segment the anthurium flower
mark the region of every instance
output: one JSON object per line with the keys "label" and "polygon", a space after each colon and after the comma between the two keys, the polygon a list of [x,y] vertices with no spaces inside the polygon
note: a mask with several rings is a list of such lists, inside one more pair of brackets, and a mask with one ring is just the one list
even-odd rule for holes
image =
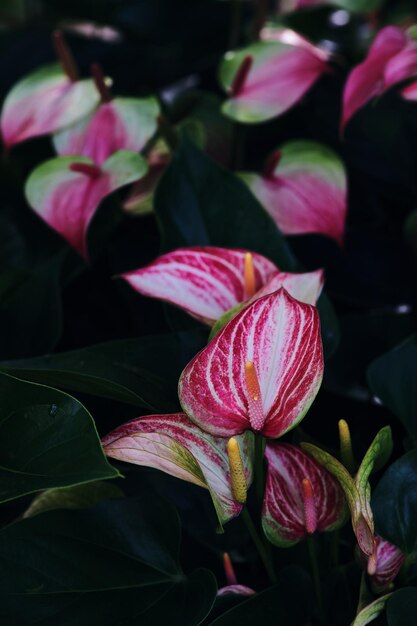
{"label": "anthurium flower", "polygon": [[217,595],[218,597],[230,595],[249,596],[254,595],[256,592],[252,589],[244,585],[239,584],[236,576],[232,562],[228,553],[226,551],[223,555],[223,562],[226,579],[228,584],[218,590]]}
{"label": "anthurium flower", "polygon": [[146,173],[146,161],[138,154],[128,151],[119,151],[106,160],[100,167],[85,157],[59,157],[43,163],[33,171],[26,183],[25,194],[30,205],[41,218],[83,256],[87,258],[87,243],[86,238],[89,225],[101,201],[115,190],[138,179]]}
{"label": "anthurium flower", "polygon": [[[382,593],[392,588],[393,582],[397,576],[405,560],[405,555],[401,550],[391,543],[376,534],[375,541],[376,541],[375,566],[375,573],[370,576],[371,585],[373,590],[377,593]],[[367,567],[367,560],[360,557],[364,566]]]}
{"label": "anthurium flower", "polygon": [[323,284],[323,271],[319,271],[303,274],[293,274],[280,271],[271,261],[257,253],[249,253],[242,250],[202,246],[178,249],[160,256],[146,267],[126,273],[122,276],[135,290],[144,295],[161,299],[179,307],[206,324],[213,325],[222,315],[250,298],[254,299],[272,292],[283,286],[296,298],[314,304],[320,294]]}
{"label": "anthurium flower", "polygon": [[392,87],[406,80],[417,76],[417,43],[405,32],[396,26],[387,26],[378,33],[369,51],[367,58],[353,69],[348,78],[344,89],[343,100],[343,111],[341,125],[343,129],[356,112],[374,97],[380,96]]}
{"label": "anthurium flower", "polygon": [[265,534],[272,543],[280,547],[290,546],[298,542],[307,534],[311,534],[317,531],[330,531],[340,526],[345,520],[345,500],[343,492],[335,478],[321,465],[297,446],[268,442],[265,451],[268,466],[262,514],[262,523]]}
{"label": "anthurium flower", "polygon": [[125,149],[140,152],[157,130],[157,119],[160,112],[158,102],[153,98],[130,98],[120,97],[114,98],[106,84],[99,66],[93,65],[93,74],[98,92],[101,96],[101,104],[94,112],[71,126],[67,126],[53,137],[55,149],[60,156],[75,155],[82,155],[90,158],[97,164],[101,164],[115,152]]}
{"label": "anthurium flower", "polygon": [[328,54],[289,29],[274,33],[274,41],[264,41],[253,44],[241,50],[227,53],[220,67],[220,80],[223,87],[231,96],[223,105],[222,109],[225,114],[235,120],[246,123],[255,123],[268,120],[280,115],[297,103],[327,69]]}
{"label": "anthurium flower", "polygon": [[316,307],[298,301],[291,297],[285,289],[280,290],[257,300],[239,312],[186,367],[181,375],[179,383],[179,398],[184,411],[205,431],[218,436],[232,436],[249,429],[268,437],[276,438],[291,429],[303,418],[319,389],[323,373],[323,358],[319,318]]}
{"label": "anthurium flower", "polygon": [[241,175],[244,181],[284,234],[289,235],[312,233],[319,233],[335,239],[339,244],[343,244],[347,205],[347,182],[345,170],[341,161],[334,152],[315,142],[295,141],[283,145],[270,155],[266,162],[262,175],[247,172]]}
{"label": "anthurium flower", "polygon": [[302,442],[301,447],[329,471],[338,481],[345,494],[351,515],[352,525],[359,547],[366,556],[368,573],[371,576],[375,574],[377,565],[377,543],[374,528],[374,521],[371,506],[371,490],[369,478],[376,465],[380,466],[389,458],[392,448],[391,427],[384,427],[379,432],[368,449],[354,478],[352,477],[344,465],[330,454],[314,445]]}
{"label": "anthurium flower", "polygon": [[99,95],[92,79],[78,80],[77,71],[70,54],[64,43],[60,34],[56,32],[55,41],[57,52],[62,65],[54,64],[40,68],[18,82],[7,95],[3,107],[1,117],[1,129],[4,143],[8,147],[30,138],[55,132],[62,128],[75,122],[92,111],[99,102]]}
{"label": "anthurium flower", "polygon": [[[137,418],[117,428],[102,440],[104,451],[109,457],[138,465],[153,467],[178,478],[208,489],[212,498],[220,523],[226,522],[240,513],[243,505],[233,497],[227,446],[227,440],[214,437],[202,431],[183,413],[165,415],[154,415]],[[239,448],[247,485],[251,484],[252,476],[253,437],[249,433],[235,439]]]}

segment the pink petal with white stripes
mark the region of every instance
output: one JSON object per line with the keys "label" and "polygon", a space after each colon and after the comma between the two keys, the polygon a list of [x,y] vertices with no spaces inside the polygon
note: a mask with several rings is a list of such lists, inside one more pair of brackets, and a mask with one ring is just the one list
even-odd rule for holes
{"label": "pink petal with white stripes", "polygon": [[[136,180],[146,173],[146,162],[140,155],[127,151],[120,151],[111,156],[100,168],[93,164],[91,160],[85,157],[59,157],[42,164],[32,172],[26,184],[25,191],[28,202],[41,218],[83,256],[87,257],[87,243],[86,238],[89,225],[101,201],[108,195],[120,187]],[[85,168],[85,172],[72,170],[73,166]]]}
{"label": "pink petal with white stripes", "polygon": [[280,115],[297,103],[327,69],[327,54],[289,29],[285,29],[273,37],[274,41],[262,41],[235,52],[227,53],[220,69],[220,77],[223,87],[232,95],[223,105],[223,112],[232,118],[245,123],[255,123],[267,120]]}
{"label": "pink petal with white stripes", "polygon": [[82,155],[90,158],[97,164],[101,164],[111,155],[115,152],[123,149],[137,152],[141,151],[156,131],[159,112],[159,106],[153,98],[142,99],[124,98],[116,98],[108,102],[103,102],[91,116],[70,127],[66,128],[54,136],[54,145],[59,155]]}
{"label": "pink petal with white stripes", "polygon": [[[155,468],[178,478],[208,489],[210,493],[220,521],[224,523],[240,513],[242,505],[235,501],[232,494],[227,449],[227,440],[213,437],[202,431],[183,413],[165,415],[152,415],[135,419],[117,428],[102,440],[103,447],[107,456],[126,462]],[[252,480],[253,437],[248,434],[238,438],[248,487]]]}
{"label": "pink petal with white stripes", "polygon": [[324,274],[323,270],[317,270],[313,272],[298,274],[283,272],[276,272],[270,279],[253,297],[249,302],[251,303],[255,300],[266,295],[273,293],[282,287],[295,299],[305,303],[315,305],[322,291],[324,283]]}
{"label": "pink petal with white stripes", "polygon": [[57,64],[41,68],[20,81],[10,91],[4,103],[1,118],[1,129],[4,143],[9,147],[26,139],[54,132],[75,122],[92,111],[97,105],[99,101],[99,96],[92,80],[70,81]]}
{"label": "pink petal with white stripes", "polygon": [[[204,430],[215,435],[227,437],[251,429],[269,437],[276,438],[293,428],[305,415],[319,389],[323,373],[323,358],[319,318],[316,308],[293,299],[283,288],[278,291],[259,299],[236,315],[187,366],[180,377],[179,386],[179,398],[184,411]],[[247,366],[252,363],[252,373],[249,378]]]}
{"label": "pink petal with white stripes", "polygon": [[322,145],[313,142],[296,141],[283,145],[272,156],[272,171],[268,171],[268,161],[266,170],[262,176],[244,172],[241,177],[284,234],[289,235],[317,233],[330,237],[342,244],[344,235],[347,206],[347,180],[344,165],[335,153]]}
{"label": "pink petal with white stripes", "polygon": [[339,526],[344,521],[345,504],[343,492],[337,482],[326,469],[299,448],[289,444],[268,443],[265,451],[268,467],[262,514],[262,525],[267,538],[274,544],[281,547],[289,546],[299,541],[307,534],[305,508],[305,503],[302,484],[305,479],[309,480],[312,490],[312,503],[315,509],[316,525],[316,531],[329,531]]}
{"label": "pink petal with white stripes", "polygon": [[219,597],[230,595],[251,596],[256,594],[255,590],[252,589],[244,585],[234,584],[235,585],[230,585],[223,587],[218,590],[217,595]]}
{"label": "pink petal with white stripes", "polygon": [[[135,290],[144,295],[161,299],[179,307],[206,324],[211,325],[224,313],[244,300],[244,273],[245,251],[241,250],[212,247],[191,247],[178,249],[161,256],[144,268],[127,273],[122,276]],[[255,288],[260,289],[277,270],[273,263],[261,255],[252,253],[255,276]]]}
{"label": "pink petal with white stripes", "polygon": [[379,536],[376,536],[377,547],[376,548],[376,571],[374,575],[370,576],[373,588],[379,592],[381,592],[388,589],[398,574],[405,560],[405,555],[399,548]]}
{"label": "pink petal with white stripes", "polygon": [[341,126],[343,128],[355,113],[375,96],[381,95],[389,88],[405,80],[417,75],[417,44],[409,38],[399,27],[387,26],[380,31],[370,49],[367,58],[352,70],[346,82],[343,97],[343,110]]}

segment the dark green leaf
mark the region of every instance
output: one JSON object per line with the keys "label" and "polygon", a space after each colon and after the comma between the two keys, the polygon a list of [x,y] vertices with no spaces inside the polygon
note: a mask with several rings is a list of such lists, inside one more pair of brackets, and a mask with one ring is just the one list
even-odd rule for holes
{"label": "dark green leaf", "polygon": [[411,436],[417,440],[417,334],[413,336],[393,350],[383,355],[371,364],[368,370],[368,382],[373,393],[389,408],[398,416]]}
{"label": "dark green leaf", "polygon": [[154,626],[165,624],[172,626],[196,626],[202,621],[211,608],[216,592],[216,582],[208,570],[197,570],[187,577],[182,573],[179,563],[179,525],[175,510],[157,498],[154,493],[144,494],[136,500],[115,500],[100,504],[92,509],[75,511],[52,511],[22,521],[0,531],[0,552],[2,599],[0,615],[8,626],[34,625],[51,626],[111,626],[126,625]]}
{"label": "dark green leaf", "polygon": [[219,166],[188,140],[184,138],[158,188],[155,200],[155,208],[162,232],[164,250],[171,250],[182,246],[201,245],[211,245],[234,248],[241,248],[261,253],[276,263],[281,270],[294,270],[296,263],[284,238],[274,223],[243,183],[237,176]]}
{"label": "dark green leaf", "polygon": [[23,360],[0,363],[0,369],[37,382],[49,384],[79,392],[83,392],[163,412],[178,409],[177,389],[178,379],[183,368],[196,352],[204,346],[205,339],[198,334],[190,332],[116,341],[97,345],[70,352]]}
{"label": "dark green leaf", "polygon": [[22,381],[0,372],[0,501],[4,502],[35,491],[116,477],[119,473],[110,466],[103,453],[93,420],[87,410],[74,398],[55,389]]}
{"label": "dark green leaf", "polygon": [[376,530],[380,535],[400,548],[411,558],[417,558],[417,491],[416,487],[417,481],[417,450],[412,450],[390,466],[381,479],[375,491],[372,501]]}
{"label": "dark green leaf", "polygon": [[417,613],[417,588],[404,588],[399,590],[398,590],[392,595],[387,604],[387,618],[389,626],[415,626]]}
{"label": "dark green leaf", "polygon": [[99,481],[95,482],[60,488],[53,488],[42,492],[35,497],[22,517],[30,517],[46,511],[57,509],[75,509],[86,508],[107,499],[123,497],[123,493],[121,489],[111,482],[106,482]]}
{"label": "dark green leaf", "polygon": [[53,349],[61,335],[62,308],[59,282],[62,257],[51,260],[49,264],[39,267],[34,271],[13,271],[0,274],[0,326],[8,331],[2,333],[0,343],[0,359],[30,357]]}
{"label": "dark green leaf", "polygon": [[298,567],[290,566],[279,573],[277,585],[265,590],[234,607],[212,622],[209,626],[254,626],[254,624],[276,624],[280,626],[303,626],[308,623],[312,613],[312,602],[310,584],[310,580],[305,571]]}

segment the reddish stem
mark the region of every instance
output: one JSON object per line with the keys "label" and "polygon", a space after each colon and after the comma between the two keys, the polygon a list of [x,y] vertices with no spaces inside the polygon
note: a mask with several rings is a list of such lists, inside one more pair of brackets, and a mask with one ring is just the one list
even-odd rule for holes
{"label": "reddish stem", "polygon": [[97,89],[101,97],[101,101],[104,103],[110,102],[113,98],[111,91],[106,84],[104,75],[101,67],[98,63],[94,63],[91,67],[91,73]]}
{"label": "reddish stem", "polygon": [[233,97],[238,95],[242,89],[246,80],[253,63],[253,55],[247,55],[242,61],[241,65],[238,69],[230,88],[230,92]]}
{"label": "reddish stem", "polygon": [[264,164],[263,171],[263,176],[266,178],[273,178],[275,175],[275,170],[282,157],[282,151],[276,150],[267,158]]}
{"label": "reddish stem", "polygon": [[63,70],[71,82],[76,82],[78,79],[78,72],[76,64],[72,55],[66,43],[63,35],[61,31],[57,30],[53,32],[52,38],[55,50],[57,56],[59,60]]}
{"label": "reddish stem", "polygon": [[92,179],[96,179],[100,177],[101,173],[101,169],[97,165],[80,162],[77,162],[70,164],[69,169],[74,172],[80,173],[85,175]]}

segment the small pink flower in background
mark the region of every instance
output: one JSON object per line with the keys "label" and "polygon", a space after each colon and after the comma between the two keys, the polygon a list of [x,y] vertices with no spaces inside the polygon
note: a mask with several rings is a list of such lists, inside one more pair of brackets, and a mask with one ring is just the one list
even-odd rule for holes
{"label": "small pink flower in background", "polygon": [[226,551],[223,555],[223,563],[227,582],[227,586],[220,588],[216,595],[220,597],[229,595],[248,596],[255,595],[256,592],[252,589],[244,585],[239,584],[236,576],[232,562],[228,553]]}
{"label": "small pink flower in background", "polygon": [[55,64],[42,67],[21,80],[13,87],[7,96],[3,106],[1,117],[1,130],[4,143],[9,147],[30,138],[52,133],[73,123],[91,112],[99,102],[99,95],[92,79],[79,80],[76,68],[69,51],[66,47],[61,35],[58,31],[54,36],[54,40],[61,65]]}
{"label": "small pink flower in background", "polygon": [[[165,415],[151,415],[135,419],[120,426],[110,433],[101,441],[106,455],[112,458],[142,466],[153,467],[178,478],[195,484],[209,490],[221,524],[241,513],[243,504],[234,498],[227,448],[227,440],[209,435],[198,427],[183,413]],[[236,444],[239,448],[239,457],[247,488],[252,483],[253,438],[250,432],[236,439]]]}
{"label": "small pink flower in background", "polygon": [[100,165],[112,154],[122,149],[140,152],[157,130],[157,119],[160,112],[158,102],[153,98],[137,98],[113,97],[106,83],[100,67],[96,63],[92,68],[96,88],[101,97],[101,103],[95,111],[71,126],[67,127],[55,135],[53,140],[56,151],[60,156],[81,155],[91,158],[96,164]]}
{"label": "small pink flower in background", "polygon": [[257,253],[248,253],[243,250],[204,246],[177,249],[161,256],[144,268],[125,273],[122,277],[137,291],[144,295],[161,299],[181,308],[204,323],[211,326],[226,312],[247,300],[251,302],[255,299],[273,292],[283,286],[296,298],[315,305],[323,286],[323,274],[321,270],[303,274],[297,274],[282,272],[268,259]]}
{"label": "small pink flower in background", "polygon": [[363,554],[359,552],[358,557],[361,563],[368,571],[369,576],[372,588],[376,593],[382,593],[390,590],[405,560],[405,554],[397,547],[376,534],[376,545],[375,554],[373,558],[374,563],[371,563],[371,572],[369,572],[369,559],[366,559]]}
{"label": "small pink flower in background", "polygon": [[101,201],[115,190],[141,178],[147,171],[146,161],[138,154],[128,151],[119,151],[107,159],[102,165],[98,166],[86,157],[59,157],[43,163],[32,172],[26,183],[25,192],[29,204],[46,223],[57,232],[84,258],[88,258],[87,241],[87,231],[93,217]]}
{"label": "small pink flower in background", "polygon": [[240,175],[261,204],[271,216],[281,231],[286,235],[317,233],[333,238],[339,245],[343,245],[347,207],[347,178],[343,163],[333,151],[317,143],[302,141],[294,141],[284,145],[270,155],[266,162],[262,175],[244,172]]}
{"label": "small pink flower in background", "polygon": [[297,103],[327,69],[328,54],[315,46],[293,31],[286,29],[273,31],[273,36],[263,35],[266,40],[237,51],[227,53],[220,68],[220,78],[223,88],[230,94],[230,98],[224,103],[222,110],[229,117],[245,123],[255,123],[269,120],[282,114]]}
{"label": "small pink flower in background", "polygon": [[299,302],[290,296],[285,289],[280,290],[257,300],[239,312],[185,368],[179,380],[179,398],[184,411],[204,430],[218,436],[229,437],[249,429],[268,437],[277,438],[298,424],[304,416],[318,392],[323,374],[323,357],[319,317],[316,307]]}
{"label": "small pink flower in background", "polygon": [[[413,40],[407,33],[395,26],[387,26],[379,32],[370,48],[367,58],[352,70],[345,85],[343,97],[343,111],[341,125],[342,130],[356,112],[373,98],[382,95],[390,88],[416,76],[417,76],[417,41]],[[405,98],[414,99],[415,85],[407,87],[402,93]]]}
{"label": "small pink flower in background", "polygon": [[265,452],[268,466],[262,516],[262,525],[267,538],[274,544],[281,547],[293,545],[309,534],[319,531],[330,531],[340,526],[345,520],[345,498],[338,483],[327,470],[299,448],[289,444],[268,443]]}

